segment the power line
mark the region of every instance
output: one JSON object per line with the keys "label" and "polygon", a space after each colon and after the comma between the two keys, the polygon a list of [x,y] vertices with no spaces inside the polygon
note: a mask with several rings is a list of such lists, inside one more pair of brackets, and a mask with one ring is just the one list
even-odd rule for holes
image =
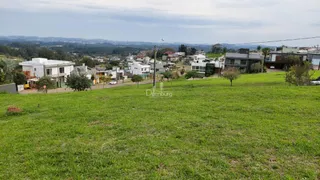
{"label": "power line", "polygon": [[283,42],[293,41],[304,40],[315,39],[319,39],[320,37],[320,36],[313,36],[315,37],[310,37],[294,38],[290,39],[274,40],[263,41],[257,42],[259,41],[255,42],[239,43],[236,44],[263,44],[268,43]]}

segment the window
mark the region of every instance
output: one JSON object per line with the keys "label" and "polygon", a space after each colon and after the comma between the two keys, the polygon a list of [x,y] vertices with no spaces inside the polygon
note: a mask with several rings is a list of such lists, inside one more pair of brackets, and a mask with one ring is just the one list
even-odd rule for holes
{"label": "window", "polygon": [[141,68],[141,71],[143,71],[143,68]]}
{"label": "window", "polygon": [[59,68],[59,72],[62,73],[64,73],[64,67],[60,67],[62,68]]}
{"label": "window", "polygon": [[52,75],[52,69],[46,69],[46,74],[48,75]]}
{"label": "window", "polygon": [[34,68],[34,71],[36,71],[36,68]]}
{"label": "window", "polygon": [[246,65],[247,64],[246,60],[241,60],[241,65]]}
{"label": "window", "polygon": [[236,65],[240,65],[240,60],[235,60],[234,63]]}
{"label": "window", "polygon": [[200,67],[200,72],[205,72],[205,67]]}
{"label": "window", "polygon": [[235,60],[233,59],[227,59],[226,62],[228,64],[232,64],[230,65],[234,64]]}

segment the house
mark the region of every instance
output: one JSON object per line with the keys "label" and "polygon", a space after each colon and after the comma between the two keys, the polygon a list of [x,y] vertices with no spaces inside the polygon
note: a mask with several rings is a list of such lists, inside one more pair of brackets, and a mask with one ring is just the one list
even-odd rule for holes
{"label": "house", "polygon": [[192,56],[194,62],[195,61],[202,61],[206,60],[206,56],[201,54],[196,55]]}
{"label": "house", "polygon": [[240,49],[238,53],[226,53],[225,62],[225,66],[226,68],[230,67],[234,67],[239,68],[239,70],[243,73],[247,73],[251,71],[251,65],[255,63],[260,63],[262,60],[262,55],[259,53],[250,53],[249,49]]}
{"label": "house", "polygon": [[201,74],[205,74],[206,70],[207,67],[211,68],[212,66],[212,71],[215,73],[219,73],[223,70],[225,65],[224,58],[223,56],[215,60],[211,59],[200,60],[191,62],[191,67],[193,71],[196,71]]}
{"label": "house", "polygon": [[198,55],[206,55],[206,52],[202,50],[197,50],[195,54]]}
{"label": "house", "polygon": [[73,71],[71,71],[71,74],[85,74],[88,79],[91,79],[92,75],[96,73],[95,72],[91,70],[91,69],[86,66],[84,65],[86,64],[82,64],[82,66],[75,66]]}
{"label": "house", "polygon": [[29,76],[28,78],[34,78],[38,79],[44,76],[49,76],[58,81],[66,82],[66,79],[74,69],[74,65],[76,64],[70,61],[54,60],[49,60],[45,58],[34,58],[30,61],[25,61],[18,64],[22,66],[22,68],[23,72]]}
{"label": "house", "polygon": [[133,75],[140,75],[144,77],[146,77],[150,74],[151,68],[151,66],[149,65],[138,62],[132,62],[134,63],[130,64],[129,68],[129,72]]}
{"label": "house", "polygon": [[[159,61],[160,62],[156,62],[156,72],[158,72],[162,73],[168,71],[169,69],[170,64],[169,64],[165,62]],[[154,64],[150,64],[151,70],[150,72],[154,72]]]}
{"label": "house", "polygon": [[312,63],[314,69],[318,69],[320,58],[320,52],[319,52],[314,48],[305,48],[307,47],[301,48],[296,48],[280,47],[275,49],[275,51],[271,51],[270,54],[270,58],[266,60],[265,65],[269,68],[280,69],[284,69],[288,68],[291,64],[290,60],[288,60],[289,55],[290,56],[294,56],[298,58],[303,62],[304,61],[308,61]]}

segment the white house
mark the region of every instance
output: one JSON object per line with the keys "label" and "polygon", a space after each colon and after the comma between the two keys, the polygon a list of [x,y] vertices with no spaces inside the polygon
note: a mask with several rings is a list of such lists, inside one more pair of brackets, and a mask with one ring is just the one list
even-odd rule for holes
{"label": "white house", "polygon": [[205,73],[206,68],[207,64],[211,64],[209,65],[214,66],[215,69],[220,69],[220,70],[224,69],[225,64],[224,57],[220,57],[216,60],[208,59],[202,60],[198,60],[191,63],[192,69],[194,71],[196,71],[200,73]]}
{"label": "white house", "polygon": [[130,65],[129,70],[132,75],[140,75],[145,77],[150,74],[151,69],[150,65],[143,64],[138,62],[134,62]]}
{"label": "white house", "polygon": [[30,61],[25,61],[18,64],[22,66],[22,70],[31,77],[41,78],[41,77],[45,76],[49,76],[55,79],[63,81],[66,81],[67,76],[69,76],[71,72],[74,68],[75,63],[71,62],[72,61],[53,60],[49,60],[45,58],[34,58]]}
{"label": "white house", "polygon": [[201,54],[197,54],[199,55],[194,55],[193,58],[194,61],[202,61],[206,60],[206,56]]}

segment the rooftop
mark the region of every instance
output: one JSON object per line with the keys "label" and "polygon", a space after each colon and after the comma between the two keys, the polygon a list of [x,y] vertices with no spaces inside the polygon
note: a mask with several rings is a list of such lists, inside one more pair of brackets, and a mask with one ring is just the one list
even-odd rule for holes
{"label": "rooftop", "polygon": [[54,60],[49,60],[45,58],[34,58],[30,61],[26,61],[19,63],[19,65],[26,66],[41,65],[50,66],[67,65],[75,65],[75,63],[70,61]]}
{"label": "rooftop", "polygon": [[[226,53],[226,58],[235,58],[246,59],[248,58],[248,54],[234,53]],[[257,53],[250,53],[249,55],[249,59],[261,59],[261,55]]]}

